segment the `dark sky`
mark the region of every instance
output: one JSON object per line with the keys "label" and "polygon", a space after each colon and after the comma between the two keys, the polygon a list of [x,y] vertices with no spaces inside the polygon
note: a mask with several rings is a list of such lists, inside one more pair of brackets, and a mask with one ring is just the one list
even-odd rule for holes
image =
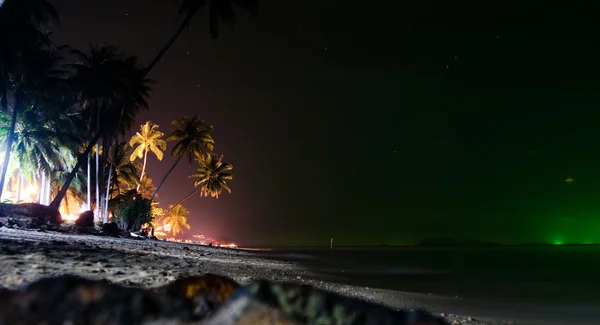
{"label": "dark sky", "polygon": [[[400,244],[432,237],[502,241],[510,243],[538,241],[600,241],[600,80],[600,30],[595,8],[558,7],[540,2],[483,1],[478,4],[452,1],[403,1],[265,0],[257,18],[241,14],[233,30],[225,28],[219,40],[211,40],[203,11],[150,75],[156,81],[149,111],[139,118],[139,124],[150,118],[168,133],[171,120],[183,115],[198,115],[215,127],[216,150],[234,165],[236,179],[230,183],[233,193],[215,200],[195,196],[183,204],[190,212],[191,233],[225,235],[250,244],[327,245],[333,236],[339,245]],[[63,20],[55,40],[84,50],[89,42],[108,42],[148,63],[178,25],[177,0],[54,0]],[[193,181],[186,177],[195,169],[181,163],[158,196],[164,207],[193,190]],[[162,162],[150,158],[148,172],[157,184],[174,160],[168,155]],[[564,181],[570,175],[575,181],[569,185]]]}

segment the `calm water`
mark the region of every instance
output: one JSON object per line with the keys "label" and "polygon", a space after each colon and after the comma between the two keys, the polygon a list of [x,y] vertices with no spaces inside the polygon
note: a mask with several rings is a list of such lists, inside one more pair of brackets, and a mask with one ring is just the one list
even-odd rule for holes
{"label": "calm water", "polygon": [[333,276],[341,282],[364,286],[455,297],[481,299],[495,301],[557,303],[561,305],[586,306],[600,306],[600,246],[534,246],[526,247],[454,248],[366,248],[360,249],[274,248],[270,251],[260,253],[267,257],[296,262],[312,270]]}

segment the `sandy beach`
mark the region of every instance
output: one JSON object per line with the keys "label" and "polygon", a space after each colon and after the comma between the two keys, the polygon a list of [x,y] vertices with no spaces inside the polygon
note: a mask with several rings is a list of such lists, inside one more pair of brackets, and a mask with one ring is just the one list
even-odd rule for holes
{"label": "sandy beach", "polygon": [[[323,274],[315,273],[296,263],[266,259],[251,251],[208,247],[204,246],[161,241],[132,239],[23,230],[0,227],[0,285],[9,289],[49,276],[71,274],[93,279],[105,279],[128,286],[155,287],[168,283],[180,277],[210,273],[228,276],[243,284],[257,279],[308,284],[319,288],[384,304],[396,308],[423,308],[437,314],[444,313],[451,324],[532,324],[588,324],[586,319],[570,320],[548,313],[525,309],[519,310],[501,306],[485,306],[455,298],[353,286],[340,283]],[[594,323],[590,318],[589,324]]]}

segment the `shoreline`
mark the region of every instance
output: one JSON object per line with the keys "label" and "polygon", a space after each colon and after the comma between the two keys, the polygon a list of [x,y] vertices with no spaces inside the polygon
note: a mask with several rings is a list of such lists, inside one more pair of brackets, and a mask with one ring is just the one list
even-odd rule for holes
{"label": "shoreline", "polygon": [[[12,289],[43,277],[66,274],[71,274],[93,279],[105,279],[128,286],[153,287],[162,285],[184,276],[212,273],[230,277],[243,284],[257,279],[304,284],[400,309],[423,308],[433,313],[451,315],[448,319],[451,324],[480,324],[497,325],[504,324],[533,325],[588,324],[587,319],[571,320],[550,312],[538,309],[513,310],[512,306],[492,306],[462,299],[366,287],[345,283],[343,279],[311,270],[298,263],[266,258],[252,251],[240,249],[216,248],[190,244],[148,240],[141,240],[87,235],[12,229],[0,226],[0,285]],[[596,323],[598,318],[590,315],[589,324]],[[471,322],[467,322],[467,315],[475,319]]]}

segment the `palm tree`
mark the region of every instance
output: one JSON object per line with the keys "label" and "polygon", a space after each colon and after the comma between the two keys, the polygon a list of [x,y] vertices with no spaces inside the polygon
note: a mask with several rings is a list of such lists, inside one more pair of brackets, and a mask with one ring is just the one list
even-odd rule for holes
{"label": "palm tree", "polygon": [[187,221],[187,216],[189,215],[189,211],[183,207],[184,206],[179,205],[175,207],[171,205],[169,208],[168,216],[164,219],[163,224],[167,229],[170,229],[171,233],[175,236],[178,234],[183,232],[184,227],[188,229],[191,228]]}
{"label": "palm tree", "polygon": [[18,112],[22,109],[25,104],[28,88],[31,87],[32,80],[47,72],[46,70],[40,71],[37,60],[41,53],[47,54],[47,50],[51,44],[46,29],[54,22],[58,23],[58,14],[52,5],[47,0],[6,0],[0,11],[0,37],[2,44],[0,51],[0,109],[6,112],[9,108],[8,98],[14,95],[14,103],[12,107],[12,115],[10,131],[7,136],[6,148],[0,181],[0,198],[1,198],[11,154]]}
{"label": "palm tree", "polygon": [[[197,162],[198,160],[199,167],[195,173],[189,176],[197,179],[194,184],[195,189],[187,195],[181,199],[173,206],[176,207],[199,190],[201,196],[206,197],[210,196],[218,199],[219,195],[224,191],[231,193],[231,191],[226,182],[228,180],[233,180],[233,175],[229,172],[234,168],[231,164],[222,162],[222,155],[220,156],[214,153],[208,153],[198,157]],[[169,209],[165,215],[169,213]]]}
{"label": "palm tree", "polygon": [[[141,130],[132,137],[129,144],[132,148],[137,144],[130,157],[130,161],[133,161],[137,158],[143,158],[143,165],[140,177],[140,182],[142,182],[145,173],[148,151],[154,153],[158,160],[162,162],[163,155],[163,151],[165,151],[167,146],[165,141],[162,139],[165,134],[157,130],[159,126],[149,121],[141,126]],[[140,185],[135,189],[139,190]]]}
{"label": "palm tree", "polygon": [[195,157],[203,156],[204,151],[212,151],[214,147],[214,141],[211,135],[213,127],[208,125],[202,120],[195,116],[193,117],[184,116],[179,119],[171,122],[174,128],[171,134],[167,137],[166,141],[177,141],[170,154],[178,158],[163,178],[152,195],[150,199],[153,200],[157,193],[164,183],[166,179],[185,155],[191,165]]}
{"label": "palm tree", "polygon": [[131,149],[126,142],[122,142],[118,145],[116,154],[113,158],[112,164],[113,172],[113,193],[118,195],[123,191],[131,190],[132,189],[139,185],[138,174],[142,167],[138,161],[130,161]]}
{"label": "palm tree", "polygon": [[[258,4],[258,0],[208,0],[209,12],[209,28],[212,38],[217,39],[219,32],[219,23],[221,20],[229,22],[233,22],[235,18],[235,6],[243,8],[253,14],[257,14],[259,8]],[[175,42],[189,25],[191,21],[198,12],[201,7],[206,5],[207,0],[183,0],[179,12],[180,15],[184,15],[184,19],[169,40],[163,47],[145,70],[146,74],[150,72],[154,67],[162,58],[167,51]]]}
{"label": "palm tree", "polygon": [[156,188],[153,183],[152,178],[147,173],[141,182],[138,181],[139,190],[138,188],[137,190],[143,198],[149,199],[154,192]]}
{"label": "palm tree", "polygon": [[[116,141],[118,135],[123,134],[135,123],[135,116],[143,110],[149,108],[146,100],[149,96],[151,89],[148,85],[151,81],[145,77],[143,71],[139,68],[135,57],[123,57],[116,48],[108,45],[92,46],[89,55],[78,51],[72,52],[79,59],[75,64],[69,65],[73,72],[70,80],[78,95],[79,99],[83,106],[89,128],[95,134],[74,167],[75,172],[82,166],[93,146],[99,144],[98,140],[102,137],[102,146],[109,149],[112,143]],[[97,169],[97,180],[105,179],[106,170],[110,174],[112,169],[106,163],[109,150],[103,150],[103,169]],[[55,208],[59,206],[70,183],[69,179],[50,205]],[[101,190],[97,185],[97,206],[101,203],[98,196]],[[110,189],[110,184],[106,184],[106,189]],[[98,163],[100,158],[97,154],[96,158]]]}

